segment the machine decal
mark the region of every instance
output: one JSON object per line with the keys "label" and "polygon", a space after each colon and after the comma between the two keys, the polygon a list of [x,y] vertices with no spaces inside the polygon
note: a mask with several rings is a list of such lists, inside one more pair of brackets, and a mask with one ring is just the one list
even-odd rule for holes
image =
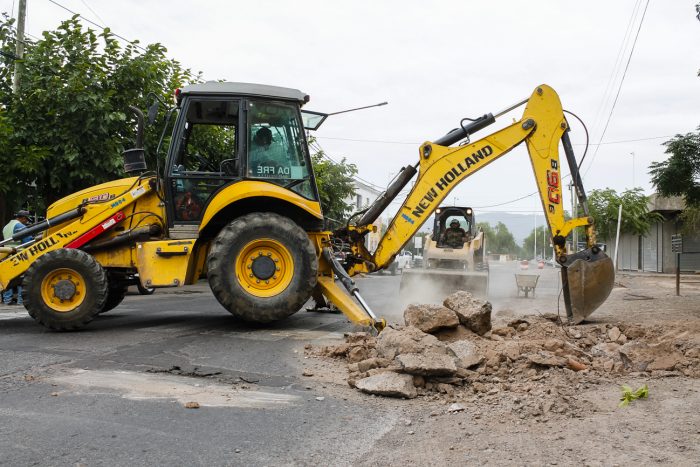
{"label": "machine decal", "polygon": [[67,232],[57,232],[56,235],[61,238],[69,238],[76,234],[78,232],[76,231],[71,231]]}
{"label": "machine decal", "polygon": [[[112,208],[114,208],[126,202],[126,198],[122,197],[122,198],[113,202],[110,206]],[[133,195],[133,192],[132,193]]]}
{"label": "machine decal", "polygon": [[489,145],[485,145],[484,147],[473,153],[469,156],[465,157],[463,163],[459,162],[435,182],[435,186],[430,188],[414,208],[412,212],[413,216],[417,217],[421,217],[424,213],[430,209],[430,205],[438,198],[438,190],[442,192],[448,189],[451,184],[457,180],[464,174],[471,170],[471,167],[477,165],[487,157],[493,154],[493,148]]}
{"label": "machine decal", "polygon": [[559,191],[559,174],[557,170],[558,165],[556,160],[551,160],[551,168],[554,170],[547,170],[547,176],[546,178],[548,186],[548,199],[550,203],[548,206],[549,213],[554,213],[555,209],[554,204],[560,204],[561,198]]}
{"label": "machine decal", "polygon": [[104,193],[96,195],[83,199],[83,203],[91,204],[106,201],[115,197],[115,195],[108,193]]}
{"label": "machine decal", "polygon": [[12,259],[14,265],[18,265],[20,262],[29,260],[31,258],[53,246],[60,244],[54,237],[50,237],[16,254]]}
{"label": "machine decal", "polygon": [[137,198],[146,192],[146,190],[144,186],[141,186],[131,191],[131,195],[133,198]]}

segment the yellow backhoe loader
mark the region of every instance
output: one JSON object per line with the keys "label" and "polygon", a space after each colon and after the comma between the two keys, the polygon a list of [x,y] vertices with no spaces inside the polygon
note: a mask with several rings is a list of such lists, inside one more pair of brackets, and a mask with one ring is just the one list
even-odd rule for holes
{"label": "yellow backhoe loader", "polygon": [[[299,90],[255,84],[212,82],[188,86],[176,92],[176,106],[168,111],[167,121],[176,116],[164,169],[147,173],[142,140],[144,117],[137,111],[139,126],[136,148],[124,152],[125,170],[132,177],[93,186],[57,201],[49,207],[45,220],[0,243],[0,288],[22,283],[24,306],[37,322],[54,330],[71,330],[83,327],[98,315],[119,305],[135,276],[147,288],[186,286],[206,277],[217,300],[233,315],[243,320],[263,323],[282,319],[296,312],[312,296],[318,304],[330,301],[355,323],[381,330],[385,324],[362,298],[351,276],[384,269],[457,184],[524,141],[527,146],[562,272],[567,313],[574,323],[584,319],[606,299],[613,285],[612,261],[596,247],[591,218],[585,217],[565,221],[562,208],[558,144],[562,141],[581,205],[586,213],[586,201],[568,135],[569,128],[556,92],[546,85],[538,86],[532,96],[496,115],[489,114],[466,123],[435,141],[420,145],[418,164],[405,167],[390,186],[369,209],[352,218],[358,220],[332,232],[325,229],[304,129],[315,130],[328,115],[300,109],[310,98]],[[374,229],[374,222],[417,173],[416,181],[374,253],[365,248],[364,237]],[[525,104],[523,118],[475,142],[468,142],[469,135],[495,122],[496,117]],[[586,228],[588,248],[570,256],[565,251],[565,238],[576,226]],[[2,246],[41,232],[33,241],[17,246]]]}
{"label": "yellow backhoe loader", "polygon": [[423,267],[406,270],[401,278],[400,289],[403,304],[419,299],[426,303],[433,302],[441,303],[446,296],[458,290],[470,291],[474,296],[487,297],[488,293],[489,274],[488,263],[485,253],[485,243],[484,232],[476,227],[473,209],[469,207],[443,206],[435,210],[432,233],[426,237],[423,249]]}

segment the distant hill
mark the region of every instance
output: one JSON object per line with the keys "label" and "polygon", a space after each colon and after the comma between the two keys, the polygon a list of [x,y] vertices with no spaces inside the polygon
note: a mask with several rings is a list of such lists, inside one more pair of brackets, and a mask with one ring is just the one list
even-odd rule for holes
{"label": "distant hill", "polygon": [[522,245],[523,240],[530,234],[535,227],[535,221],[538,227],[544,224],[545,220],[543,214],[520,214],[504,212],[494,212],[481,214],[475,210],[476,222],[487,222],[493,226],[500,222],[504,224],[513,235],[517,244]]}

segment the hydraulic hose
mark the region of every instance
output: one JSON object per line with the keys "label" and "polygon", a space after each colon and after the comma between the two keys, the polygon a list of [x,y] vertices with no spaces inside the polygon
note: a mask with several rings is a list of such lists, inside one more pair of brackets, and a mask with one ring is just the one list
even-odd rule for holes
{"label": "hydraulic hose", "polygon": [[408,165],[410,166],[403,167],[393,183],[389,186],[385,192],[381,194],[368,210],[367,210],[357,223],[361,226],[372,224],[383,212],[396,197],[417,172],[417,170],[414,166]]}
{"label": "hydraulic hose", "polygon": [[136,228],[120,234],[115,237],[100,242],[96,242],[86,245],[81,249],[87,252],[101,249],[112,248],[118,246],[139,241],[144,241],[160,234],[162,230],[160,226],[156,224],[151,224],[146,226]]}

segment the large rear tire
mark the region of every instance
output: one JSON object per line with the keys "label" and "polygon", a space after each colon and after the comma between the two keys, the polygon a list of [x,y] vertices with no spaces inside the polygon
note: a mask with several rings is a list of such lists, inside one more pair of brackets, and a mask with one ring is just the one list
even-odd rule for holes
{"label": "large rear tire", "polygon": [[249,322],[266,323],[286,318],[298,311],[309,298],[317,282],[318,260],[314,247],[304,230],[291,220],[283,216],[271,213],[254,213],[240,217],[225,226],[214,241],[207,259],[208,277],[210,286],[217,300],[232,314],[238,318]]}
{"label": "large rear tire", "polygon": [[108,280],[105,271],[94,257],[85,252],[75,249],[58,249],[45,254],[36,260],[26,272],[23,283],[23,301],[25,307],[34,320],[48,328],[56,330],[77,330],[88,324],[105,306],[108,295]]}

